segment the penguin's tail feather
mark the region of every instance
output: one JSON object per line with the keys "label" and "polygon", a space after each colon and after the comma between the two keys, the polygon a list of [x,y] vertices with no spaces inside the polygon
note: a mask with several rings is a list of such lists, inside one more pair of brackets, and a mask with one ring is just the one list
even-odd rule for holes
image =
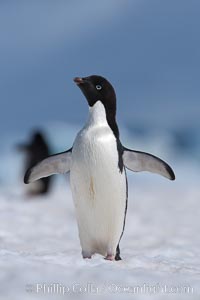
{"label": "penguin's tail feather", "polygon": [[72,148],[64,152],[60,153],[50,156],[39,162],[34,166],[28,169],[25,174],[24,179],[24,183],[28,184],[29,183],[33,182],[41,178],[47,177],[52,175],[61,173],[62,174],[66,173],[70,171],[71,161]]}

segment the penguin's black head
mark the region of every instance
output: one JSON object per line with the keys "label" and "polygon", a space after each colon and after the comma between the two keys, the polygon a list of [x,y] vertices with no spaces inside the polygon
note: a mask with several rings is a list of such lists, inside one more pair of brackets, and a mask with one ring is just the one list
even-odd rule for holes
{"label": "penguin's black head", "polygon": [[93,75],[91,76],[82,78],[78,77],[74,78],[74,81],[82,91],[86,98],[90,107],[92,107],[97,101],[101,101],[105,107],[107,112],[109,109],[110,113],[112,110],[115,115],[116,111],[116,97],[114,89],[110,83],[103,77],[97,75]]}

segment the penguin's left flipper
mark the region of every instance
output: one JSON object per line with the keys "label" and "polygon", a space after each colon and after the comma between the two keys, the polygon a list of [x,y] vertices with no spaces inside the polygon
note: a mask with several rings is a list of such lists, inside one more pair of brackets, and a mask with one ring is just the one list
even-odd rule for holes
{"label": "penguin's left flipper", "polygon": [[41,161],[31,168],[28,169],[24,177],[24,183],[28,184],[29,183],[33,182],[41,178],[51,176],[49,175],[57,174],[61,173],[62,174],[66,173],[70,171],[71,159],[71,154],[72,149],[69,149],[68,151],[54,155],[50,156],[45,159]]}
{"label": "penguin's left flipper", "polygon": [[125,167],[130,170],[134,172],[149,171],[147,172],[155,173],[159,174],[171,180],[175,180],[175,175],[171,167],[165,162],[159,158],[151,154],[143,152],[131,150],[124,147],[123,148],[123,162]]}

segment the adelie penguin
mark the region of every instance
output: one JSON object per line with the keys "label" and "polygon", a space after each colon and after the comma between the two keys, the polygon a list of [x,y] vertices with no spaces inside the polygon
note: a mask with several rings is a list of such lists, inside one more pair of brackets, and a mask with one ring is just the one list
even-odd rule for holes
{"label": "adelie penguin", "polygon": [[126,173],[126,168],[134,172],[147,171],[160,174],[171,180],[175,179],[174,173],[170,166],[162,160],[150,154],[129,149],[123,146],[120,141],[118,126],[116,120],[116,97],[114,89],[110,83],[104,77],[94,75],[83,78],[78,77],[73,80],[81,90],[87,100],[89,107],[89,114],[88,119],[81,131],[77,134],[72,148],[65,152],[48,157],[27,171],[24,178],[25,184],[53,174],[70,172],[70,183],[75,207],[83,258],[91,258],[96,252],[102,255],[108,260],[121,260],[120,254],[119,243],[124,230],[127,206],[128,188]]}
{"label": "adelie penguin", "polygon": [[[45,139],[44,134],[40,131],[34,131],[31,136],[30,138],[30,142],[28,143],[21,144],[17,145],[17,149],[24,152],[25,154],[26,159],[25,164],[25,169],[29,168],[33,166],[45,158],[50,155],[49,147]],[[48,178],[43,178],[39,180],[35,183],[31,184],[29,189],[27,189],[27,193],[32,196],[35,195],[39,195],[48,193],[51,185],[51,179],[50,177]]]}

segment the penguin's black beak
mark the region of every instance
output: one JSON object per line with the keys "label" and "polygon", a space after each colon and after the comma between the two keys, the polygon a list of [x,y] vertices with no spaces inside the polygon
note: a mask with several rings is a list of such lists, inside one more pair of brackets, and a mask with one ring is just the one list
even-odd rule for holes
{"label": "penguin's black beak", "polygon": [[83,84],[85,82],[84,78],[76,77],[75,76],[74,81],[77,85]]}

